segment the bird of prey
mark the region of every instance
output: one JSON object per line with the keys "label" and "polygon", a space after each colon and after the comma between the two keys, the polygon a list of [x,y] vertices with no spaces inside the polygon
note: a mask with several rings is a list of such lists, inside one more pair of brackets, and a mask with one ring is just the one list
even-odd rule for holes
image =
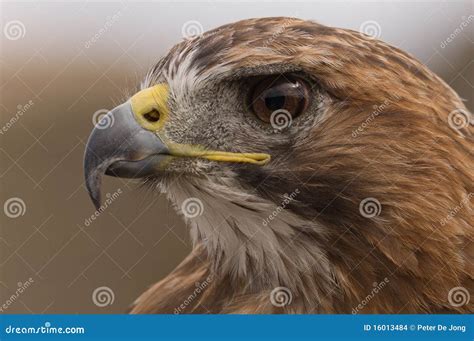
{"label": "bird of prey", "polygon": [[474,312],[470,296],[474,291],[474,223],[471,202],[474,190],[473,120],[459,96],[442,80],[409,54],[374,38],[351,30],[330,27],[290,17],[249,19],[229,24],[179,42],[149,71],[135,94],[104,116],[112,123],[105,129],[97,126],[92,132],[86,148],[84,164],[87,189],[97,208],[100,204],[100,185],[103,174],[136,179],[163,193],[188,221],[194,250],[171,274],[152,286],[133,303],[131,313],[431,313]]}

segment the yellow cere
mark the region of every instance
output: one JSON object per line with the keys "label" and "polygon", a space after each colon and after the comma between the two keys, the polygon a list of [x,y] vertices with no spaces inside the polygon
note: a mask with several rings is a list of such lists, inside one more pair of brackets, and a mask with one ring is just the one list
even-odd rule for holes
{"label": "yellow cere", "polygon": [[[168,117],[169,109],[167,104],[169,92],[169,88],[167,84],[159,84],[152,87],[144,89],[134,95],[130,98],[132,110],[138,123],[143,127],[148,130],[156,132],[162,128]],[[154,122],[147,119],[146,115],[155,111],[159,114],[159,118]]]}

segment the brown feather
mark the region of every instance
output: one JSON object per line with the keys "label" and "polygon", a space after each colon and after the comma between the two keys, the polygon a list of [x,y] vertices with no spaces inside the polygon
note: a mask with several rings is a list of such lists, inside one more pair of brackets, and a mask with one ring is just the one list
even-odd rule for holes
{"label": "brown feather", "polygon": [[[194,40],[177,45],[171,52],[185,51],[192,45],[201,49],[194,62],[201,66],[201,73],[216,68],[225,60],[228,68],[249,68],[261,64],[291,64],[316,77],[322,88],[340,101],[332,106],[311,134],[318,137],[298,146],[294,158],[299,161],[294,173],[305,187],[301,200],[307,204],[305,211],[310,219],[317,218],[329,231],[328,236],[302,235],[297,238],[311,238],[323,245],[334,270],[334,287],[322,285],[320,273],[293,272],[305,284],[293,293],[293,304],[281,308],[271,305],[269,298],[272,287],[246,285],[245,278],[236,279],[229,274],[214,273],[214,260],[200,244],[168,277],[153,286],[135,302],[132,313],[174,313],[189,296],[194,297],[179,313],[349,313],[364,300],[376,284],[387,278],[388,282],[360,312],[365,313],[474,313],[472,302],[458,307],[448,304],[448,293],[452,288],[460,286],[474,293],[474,225],[471,201],[474,190],[473,133],[472,124],[457,130],[448,125],[448,114],[457,109],[467,111],[461,100],[453,90],[422,64],[401,50],[353,31],[327,27],[311,22],[288,18],[265,18],[247,20],[221,27]],[[359,202],[368,197],[378,198],[382,206],[381,215],[367,220],[359,214]],[[374,111],[374,107],[387,102],[384,112],[370,123],[370,128],[353,135],[355,127],[361,126]],[[210,275],[209,285],[194,298],[197,283],[204,283]],[[258,188],[264,194],[272,179]],[[163,68],[170,62],[169,58],[162,61]],[[462,204],[462,208],[450,215],[451,211]],[[279,174],[274,174],[276,185]]]}

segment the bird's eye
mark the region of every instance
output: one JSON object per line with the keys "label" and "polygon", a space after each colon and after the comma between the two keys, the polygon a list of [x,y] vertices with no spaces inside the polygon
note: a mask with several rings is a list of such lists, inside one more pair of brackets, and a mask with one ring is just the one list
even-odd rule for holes
{"label": "bird's eye", "polygon": [[272,120],[275,115],[282,112],[291,117],[288,118],[292,119],[304,112],[307,108],[309,103],[309,97],[310,89],[307,83],[303,80],[294,76],[282,75],[280,76],[271,76],[259,81],[252,89],[248,101],[250,110],[262,121],[268,123],[272,123]]}
{"label": "bird's eye", "polygon": [[157,122],[160,118],[160,112],[155,109],[154,109],[149,112],[143,115],[144,118],[148,121],[152,123]]}

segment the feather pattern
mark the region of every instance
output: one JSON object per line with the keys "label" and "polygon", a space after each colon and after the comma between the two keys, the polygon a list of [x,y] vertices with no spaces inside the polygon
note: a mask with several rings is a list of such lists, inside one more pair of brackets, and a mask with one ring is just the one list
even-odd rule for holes
{"label": "feather pattern", "polygon": [[[186,101],[185,93],[233,72],[244,73],[263,64],[301,70],[317,79],[318,85],[330,96],[309,135],[295,143],[291,158],[263,171],[236,168],[233,172],[242,182],[236,183],[226,179],[189,179],[164,181],[161,188],[178,208],[187,197],[198,197],[209,208],[200,218],[189,221],[195,249],[170,275],[153,286],[137,299],[131,313],[433,313],[474,312],[472,303],[454,305],[447,299],[453,288],[461,287],[469,293],[474,293],[474,224],[471,200],[474,195],[473,132],[472,123],[454,130],[448,123],[450,113],[460,109],[471,117],[458,95],[438,77],[405,52],[354,31],[327,27],[316,23],[292,18],[263,18],[246,20],[224,26],[176,45],[146,77],[143,87],[165,79],[176,96],[175,101]],[[270,224],[263,226],[262,222],[296,187],[299,191],[297,197],[286,204],[282,213]],[[380,214],[369,219],[360,213],[360,205],[366,198],[377,198]],[[281,306],[272,301],[272,295],[277,287],[289,289],[292,303]],[[358,129],[369,125],[371,129]]]}

